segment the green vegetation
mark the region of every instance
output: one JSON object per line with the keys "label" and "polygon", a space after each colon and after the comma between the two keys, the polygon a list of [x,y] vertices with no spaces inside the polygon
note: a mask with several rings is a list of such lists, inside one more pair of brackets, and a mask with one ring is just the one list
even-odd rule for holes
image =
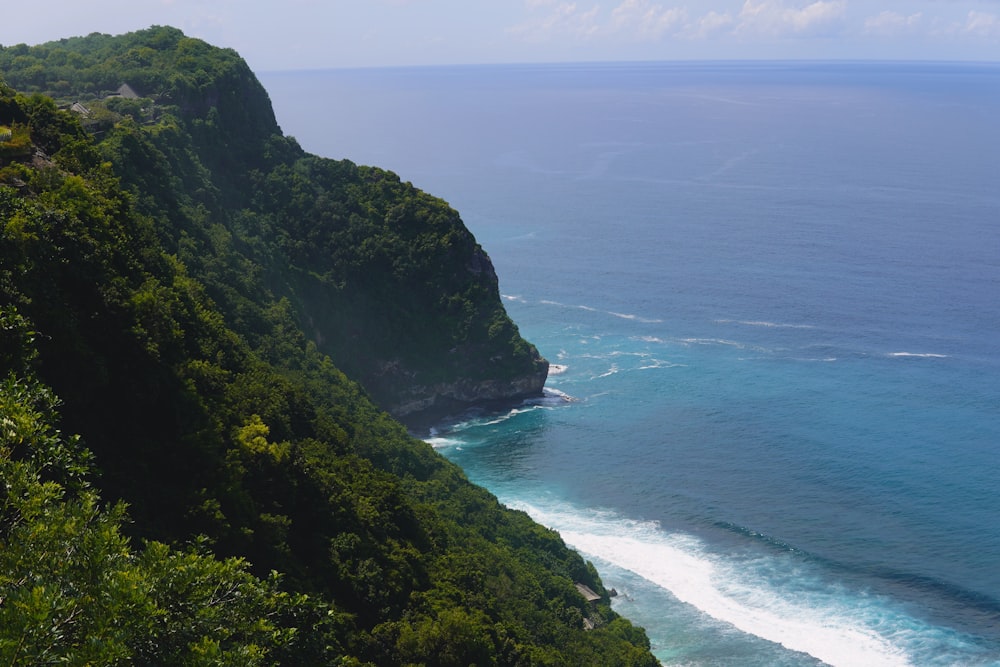
{"label": "green vegetation", "polygon": [[30,131],[26,125],[21,125],[15,124],[11,127],[5,126],[0,126],[0,159],[7,159],[22,158],[28,156],[31,152],[31,142]]}
{"label": "green vegetation", "polygon": [[[474,396],[477,383],[503,381],[509,395],[540,391],[548,365],[521,336],[503,309],[492,264],[452,208],[385,171],[308,155],[278,128],[268,97],[244,61],[231,51],[213,48],[172,28],[157,28],[121,37],[94,35],[29,48],[21,44],[0,50],[0,71],[16,89],[56,96],[64,107],[79,101],[89,112],[79,120],[101,138],[100,152],[136,199],[139,211],[156,219],[159,240],[197,276],[226,315],[251,318],[247,311],[263,301],[287,300],[297,327],[341,368],[363,384],[378,404],[401,415],[403,403],[435,386],[463,384]],[[143,98],[128,99],[114,93],[125,83]]]}
{"label": "green vegetation", "polygon": [[297,614],[321,619],[306,597],[280,592],[277,574],[263,581],[248,573],[246,563],[239,559],[216,560],[201,546],[178,551],[156,541],[134,550],[122,532],[126,514],[122,503],[102,508],[98,494],[87,485],[88,458],[75,439],[64,440],[55,428],[54,396],[36,381],[11,375],[0,384],[3,436],[0,448],[0,473],[7,489],[0,503],[0,660],[10,665],[68,664],[269,664],[299,640],[289,621]]}
{"label": "green vegetation", "polygon": [[[645,634],[614,614],[594,568],[522,512],[509,511],[372,402],[392,405],[395,380],[408,379],[411,387],[441,381],[512,378],[539,372],[545,365],[502,310],[491,265],[453,210],[385,171],[310,156],[281,134],[261,86],[234,52],[212,48],[168,27],[120,37],[93,35],[30,48],[22,45],[0,49],[0,73],[26,95],[0,84],[0,123],[28,144],[0,156],[0,516],[0,662],[18,664],[653,665]],[[125,81],[145,98],[104,99]],[[87,116],[59,109],[68,94],[91,111]],[[575,589],[579,581],[601,594],[590,604]]]}

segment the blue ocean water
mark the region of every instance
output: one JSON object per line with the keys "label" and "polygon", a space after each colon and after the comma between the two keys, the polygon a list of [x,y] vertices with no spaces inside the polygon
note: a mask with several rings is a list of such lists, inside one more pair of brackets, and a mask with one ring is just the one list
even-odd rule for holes
{"label": "blue ocean water", "polygon": [[656,654],[666,665],[1000,665],[1000,142],[1000,66],[984,64],[886,63],[646,63],[377,69],[263,74],[282,127],[311,152],[386,167],[454,205],[495,262],[509,313],[553,365],[546,397],[505,412],[462,415],[440,425],[428,439],[502,500],[554,528],[597,565],[607,585],[620,591],[615,609],[646,627]]}

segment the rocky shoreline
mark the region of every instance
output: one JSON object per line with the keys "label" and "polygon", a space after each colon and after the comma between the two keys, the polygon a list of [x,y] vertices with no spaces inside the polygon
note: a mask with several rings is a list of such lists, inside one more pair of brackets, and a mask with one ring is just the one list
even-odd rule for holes
{"label": "rocky shoreline", "polygon": [[400,392],[393,403],[385,407],[388,413],[411,429],[421,430],[450,415],[478,407],[486,409],[502,408],[524,400],[543,396],[543,389],[549,373],[549,363],[541,358],[537,372],[508,380],[473,380],[466,378],[429,385],[415,384]]}

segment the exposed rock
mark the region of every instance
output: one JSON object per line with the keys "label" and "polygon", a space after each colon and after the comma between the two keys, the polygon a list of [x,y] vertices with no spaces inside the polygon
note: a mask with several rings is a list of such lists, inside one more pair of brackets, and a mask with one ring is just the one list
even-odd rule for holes
{"label": "exposed rock", "polygon": [[593,603],[601,600],[601,596],[599,595],[586,585],[581,583],[576,583],[575,585],[578,591],[588,602]]}
{"label": "exposed rock", "polygon": [[393,403],[387,406],[387,411],[404,422],[418,421],[436,415],[440,416],[474,406],[541,396],[547,376],[548,362],[540,358],[536,372],[507,380],[473,380],[466,378],[431,385],[409,384],[397,394]]}

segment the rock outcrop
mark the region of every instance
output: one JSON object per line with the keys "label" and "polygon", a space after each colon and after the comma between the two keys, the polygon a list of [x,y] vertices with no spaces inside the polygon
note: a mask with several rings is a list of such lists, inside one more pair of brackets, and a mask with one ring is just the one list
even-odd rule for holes
{"label": "rock outcrop", "polygon": [[536,372],[507,380],[473,380],[465,378],[428,385],[410,383],[402,387],[395,397],[395,402],[385,406],[388,412],[405,423],[411,423],[445,415],[475,406],[501,403],[541,396],[548,372],[548,362],[539,357]]}

